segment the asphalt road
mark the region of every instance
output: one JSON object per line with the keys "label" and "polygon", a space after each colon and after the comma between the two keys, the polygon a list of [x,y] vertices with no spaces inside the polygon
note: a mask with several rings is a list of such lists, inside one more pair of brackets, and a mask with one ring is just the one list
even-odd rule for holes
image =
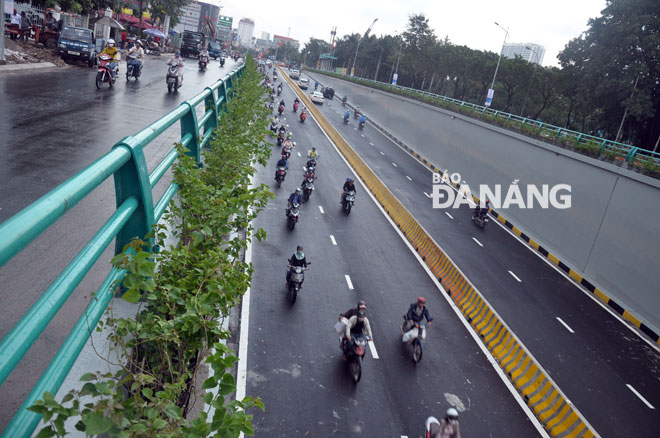
{"label": "asphalt road", "polygon": [[[266,413],[256,412],[254,421],[256,436],[273,437],[318,436],[418,437],[422,435],[424,419],[430,415],[441,416],[450,404],[458,405],[463,436],[496,436],[527,437],[539,434],[434,284],[361,185],[357,184],[357,202],[349,217],[342,213],[339,198],[345,177],[354,176],[311,118],[303,125],[291,111],[292,93],[286,86],[283,95],[288,103],[284,115],[297,144],[292,155],[286,180],[278,190],[272,177],[280,149],[275,146],[268,167],[259,169],[256,182],[270,185],[276,196],[254,223],[267,231],[267,240],[254,243],[252,257],[255,268],[250,299],[247,394],[261,397],[265,403]],[[362,379],[355,387],[350,380],[338,346],[338,337],[332,329],[340,313],[355,305],[358,299],[366,299],[378,360],[369,351],[364,362]],[[435,323],[429,328],[424,357],[418,365],[413,365],[409,350],[400,342],[400,326],[408,305],[421,295],[425,296]],[[306,152],[314,145],[320,153],[316,190],[302,209],[300,221],[292,232],[287,229],[284,211],[289,194],[301,183]],[[285,288],[286,263],[298,244],[303,245],[312,269],[306,272],[304,287],[293,307],[287,299]]]}
{"label": "asphalt road", "polygon": [[[111,146],[124,137],[142,129],[232,70],[235,64],[228,59],[223,69],[213,60],[205,72],[199,72],[194,58],[186,60],[184,84],[177,93],[167,93],[165,78],[167,57],[147,57],[140,81],[125,82],[125,63],[120,63],[120,75],[113,89],[105,88],[97,90],[94,84],[96,69],[75,68],[35,73],[6,74],[0,76],[0,178],[0,222],[4,221],[78,172],[110,150]],[[114,210],[114,184],[111,177],[0,270],[0,283],[4,286],[0,297],[0,338],[4,337]],[[110,269],[109,262],[114,250],[114,241],[12,374],[0,388],[0,430],[4,429],[89,302],[91,292],[96,290]],[[177,124],[144,149],[150,169],[166,155],[179,131]],[[154,199],[158,199],[170,180],[167,174],[154,190]]]}
{"label": "asphalt road", "polygon": [[[660,416],[641,399],[640,395],[655,408],[660,407],[660,354],[581,290],[492,221],[483,231],[471,224],[471,211],[466,207],[459,209],[433,209],[431,199],[426,195],[432,192],[431,172],[370,125],[362,131],[357,130],[352,116],[350,125],[344,125],[342,120],[344,109],[336,99],[321,106],[324,114],[398,198],[444,249],[519,337],[568,397],[602,436],[656,436],[660,426]],[[350,102],[351,89],[345,82],[323,77],[321,81],[334,87],[338,97],[348,94]],[[370,108],[361,106],[368,117]]]}

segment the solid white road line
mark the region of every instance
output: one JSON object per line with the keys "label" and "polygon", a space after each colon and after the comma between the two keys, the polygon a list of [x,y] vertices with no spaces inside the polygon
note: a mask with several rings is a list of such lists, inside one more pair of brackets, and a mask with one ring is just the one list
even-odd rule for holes
{"label": "solid white road line", "polygon": [[481,247],[483,247],[483,244],[476,239],[477,238],[472,237],[473,240]]}
{"label": "solid white road line", "polygon": [[557,317],[556,318],[570,333],[574,333],[574,332],[561,318]]}
{"label": "solid white road line", "polygon": [[373,359],[379,359],[378,353],[377,353],[374,342],[371,340],[369,340],[368,343]]}
{"label": "solid white road line", "polygon": [[429,193],[423,192],[427,198],[431,198],[431,195],[427,194]]}
{"label": "solid white road line", "polygon": [[413,180],[410,176],[406,175],[406,178],[410,181],[412,182]]}
{"label": "solid white road line", "polygon": [[629,384],[626,384],[627,387],[638,397],[651,409],[655,409],[653,405],[652,405],[633,387]]}
{"label": "solid white road line", "polygon": [[330,235],[330,239],[333,245],[336,246],[337,246],[337,244],[334,236],[332,235]]}
{"label": "solid white road line", "polygon": [[522,280],[518,279],[520,278],[516,276],[514,272],[513,274],[513,272],[509,270],[508,273],[509,271],[510,275],[514,277],[518,282],[522,282]]}
{"label": "solid white road line", "polygon": [[383,157],[384,155],[384,154],[381,150],[380,153]]}
{"label": "solid white road line", "polygon": [[351,290],[353,290],[353,283],[351,281],[351,277],[347,274],[343,276],[346,277],[346,284],[348,284],[348,288]]}
{"label": "solid white road line", "polygon": [[324,211],[322,206],[319,206],[319,211],[320,209],[321,214],[324,214]]}
{"label": "solid white road line", "polygon": [[429,268],[398,227],[385,211],[374,196],[369,190],[324,130],[317,124],[317,125],[339,156],[354,175],[356,180],[359,181],[365,191],[370,197],[374,203],[417,260],[441,293],[440,294],[447,302],[463,325],[468,333],[473,339],[502,381],[536,429],[540,436],[544,438],[551,438],[545,430],[537,418],[519,394],[504,372],[490,352],[484,345],[479,337],[473,330],[457,306]]}
{"label": "solid white road line", "polygon": [[454,219],[454,218],[450,213],[446,212],[445,213],[450,219]]}
{"label": "solid white road line", "polygon": [[395,167],[399,167],[395,164],[397,163],[392,162],[392,165]]}

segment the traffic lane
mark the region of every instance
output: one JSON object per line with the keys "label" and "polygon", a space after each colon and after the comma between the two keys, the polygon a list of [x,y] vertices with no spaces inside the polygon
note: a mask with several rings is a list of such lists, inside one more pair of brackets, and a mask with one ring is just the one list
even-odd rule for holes
{"label": "traffic lane", "polygon": [[[248,391],[265,399],[268,413],[255,415],[256,430],[288,436],[311,431],[326,437],[331,432],[355,433],[359,428],[372,436],[390,436],[398,430],[405,435],[420,430],[426,415],[439,414],[448,406],[447,398],[464,402],[469,411],[461,414],[467,433],[497,429],[519,436],[535,436],[533,428],[472,340],[468,337],[431,281],[376,207],[360,187],[355,210],[347,217],[340,212],[339,195],[347,169],[327,146],[327,140],[322,135],[307,137],[308,124],[294,131],[297,146],[292,157],[293,184],[288,176],[278,197],[279,207],[270,207],[260,215],[257,225],[266,228],[269,244],[255,243],[253,258],[255,269],[251,307]],[[374,361],[368,352],[363,378],[355,390],[348,381],[337,344],[339,339],[331,330],[338,314],[354,306],[359,297],[367,300],[379,359]],[[318,169],[320,177],[315,193],[302,210],[301,220],[292,234],[284,229],[283,209],[287,197],[302,175],[298,171],[305,157],[298,157],[296,149],[306,149],[305,144],[314,144],[321,153]],[[414,370],[408,350],[400,342],[402,315],[419,294],[427,295],[437,323],[430,331],[424,361]],[[274,261],[283,255],[288,258],[297,240],[304,244],[305,252],[314,264],[307,273],[303,292],[291,311],[285,297],[282,266]],[[308,351],[315,359],[310,364],[292,363],[292,358],[305,357],[296,350]],[[269,168],[259,173],[265,175],[259,182],[271,183],[276,156],[272,157]],[[287,340],[276,345],[265,338],[264,333]],[[521,418],[517,421],[497,423],[497,418]],[[349,275],[354,290],[350,291],[345,275]],[[319,332],[317,321],[328,321]],[[292,239],[290,235],[300,233],[305,237]],[[443,372],[437,373],[436,364],[441,364]],[[278,252],[280,246],[291,250]],[[328,236],[335,237],[336,247]],[[286,330],[285,338],[277,333]],[[312,374],[306,382],[307,371]],[[439,333],[450,339],[441,339]]]}
{"label": "traffic lane", "polygon": [[[114,181],[109,178],[0,269],[0,279],[6,292],[0,296],[0,339],[7,334],[115,210]],[[0,398],[0,430],[4,429],[34,385],[90,301],[90,292],[97,289],[110,270],[109,262],[114,252],[114,240],[108,247],[26,355],[0,389],[4,396]],[[51,189],[56,180],[70,178],[67,169],[79,165],[83,167],[90,163],[51,159],[47,154],[38,153],[45,148],[56,157],[53,144],[32,144],[28,143],[21,146],[34,152],[34,159],[29,159],[30,168],[19,170],[22,165],[17,159],[10,163],[2,160],[0,166],[12,167],[14,175],[0,174],[2,180],[0,214],[5,219],[11,216],[7,202],[15,199],[16,205],[31,197],[38,198]],[[164,158],[180,135],[179,129],[176,125],[151,143],[145,150],[147,164],[150,169]],[[160,197],[171,181],[169,171],[154,189],[154,202]],[[109,150],[112,144],[109,140],[97,156],[88,158],[91,162]],[[74,137],[81,127],[71,124],[67,137]],[[0,110],[0,120],[6,124],[12,115]],[[124,136],[135,132],[145,126],[136,126],[134,131],[118,131],[114,134]],[[85,154],[92,155],[85,144],[80,150]],[[147,112],[146,117],[152,122],[157,116]],[[202,90],[188,90],[191,96]],[[6,138],[1,137],[0,144],[7,145]],[[11,135],[18,135],[8,127],[7,132]],[[69,138],[65,138],[64,144],[73,141]],[[7,101],[1,98],[0,107]],[[6,81],[6,77],[0,77],[0,81]],[[28,173],[17,175],[19,171]]]}
{"label": "traffic lane", "polygon": [[132,80],[127,83],[122,69],[113,89],[107,87],[97,90],[94,83],[96,73],[94,69],[87,70],[71,69],[22,75],[0,76],[0,125],[6,134],[0,137],[0,153],[4,158],[0,163],[0,222],[4,221],[109,151],[110,147],[122,138],[142,129],[232,70],[235,64],[228,62],[224,68],[218,68],[219,63],[212,62],[204,73],[198,71],[196,63],[186,61],[183,87],[176,93],[167,93],[165,78],[167,58],[151,58],[145,62],[142,75],[138,81]]}
{"label": "traffic lane", "polygon": [[[639,433],[648,433],[659,421],[627,385],[641,392],[656,407],[660,384],[657,379],[658,353],[637,336],[631,336],[627,328],[583,293],[577,293],[575,286],[540,259],[533,257],[501,228],[490,226],[485,233],[471,224],[471,210],[467,207],[457,210],[432,210],[431,202],[414,182],[430,178],[428,170],[373,129],[372,134],[365,137],[337,121],[335,110],[327,107],[324,112],[355,147],[367,162],[410,209],[420,222],[448,252],[454,260],[497,310],[582,412],[598,429],[611,428],[610,421],[602,418],[602,410],[592,402],[594,394],[614,407],[623,400],[629,415],[638,420]],[[577,325],[581,330],[571,333],[564,325],[571,327]],[[640,371],[639,361],[647,363]],[[404,177],[413,174],[413,182]],[[603,362],[608,365],[594,366]]]}

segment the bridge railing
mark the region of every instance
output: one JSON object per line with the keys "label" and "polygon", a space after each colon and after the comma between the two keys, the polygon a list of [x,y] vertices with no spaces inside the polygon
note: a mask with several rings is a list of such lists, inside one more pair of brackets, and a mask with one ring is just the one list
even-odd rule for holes
{"label": "bridge railing", "polygon": [[660,167],[660,153],[650,151],[626,144],[552,125],[544,122],[497,110],[491,108],[433,93],[408,87],[404,87],[365,78],[352,77],[332,72],[323,71],[306,67],[305,69],[358,83],[362,82],[383,89],[389,89],[406,92],[416,95],[438,100],[461,107],[469,108],[475,111],[490,115],[495,118],[504,119],[518,123],[522,126],[534,126],[542,136],[563,139],[570,139],[577,149],[586,148],[596,154],[612,155],[623,161],[642,166]]}
{"label": "bridge railing", "polygon": [[[171,183],[154,205],[152,190],[179,156],[174,146],[152,172],[148,172],[144,152],[146,146],[176,123],[180,124],[180,142],[199,163],[201,149],[207,145],[218,122],[219,111],[226,102],[234,82],[242,73],[242,65],[229,74],[134,135],[125,138],[113,146],[109,152],[80,172],[0,225],[0,267],[5,264],[88,194],[112,175],[115,185],[116,210],[0,343],[0,386],[5,381],[111,242],[116,238],[115,254],[120,252],[133,237],[143,238],[159,220],[179,188],[176,183]],[[30,437],[42,417],[26,409],[42,397],[43,392],[57,392],[112,298],[113,284],[126,273],[113,267],[92,301],[78,321],[35,386],[3,433],[6,438]],[[204,115],[198,120],[196,109],[203,102]]]}

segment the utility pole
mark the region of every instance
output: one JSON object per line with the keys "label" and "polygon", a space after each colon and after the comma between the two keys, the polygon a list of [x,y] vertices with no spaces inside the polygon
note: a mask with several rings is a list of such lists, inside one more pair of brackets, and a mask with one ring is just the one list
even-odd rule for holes
{"label": "utility pole", "polygon": [[5,2],[4,0],[0,0],[0,13],[2,17],[0,28],[0,61],[6,62],[5,53],[5,46],[4,42],[5,26],[4,14]]}
{"label": "utility pole", "polygon": [[361,40],[367,37],[369,33],[378,19],[377,17],[371,24],[363,36],[358,39],[358,41],[354,58],[353,65],[351,69],[351,76],[354,76],[355,66],[357,56]]}
{"label": "utility pole", "polygon": [[[619,142],[621,134],[625,119],[626,119],[628,110],[627,107],[626,107],[615,139],[615,142]],[[633,96],[637,85],[639,77],[639,73],[637,75],[632,92],[631,93],[630,98],[631,100]],[[657,143],[656,146],[657,148]]]}
{"label": "utility pole", "polygon": [[499,56],[498,61],[491,86],[488,92],[488,95],[485,104],[486,107],[490,107],[494,93],[494,85],[499,67],[505,45],[508,37],[508,27],[505,29],[500,25],[496,22],[494,23],[503,30],[505,30],[505,36],[501,51]]}

